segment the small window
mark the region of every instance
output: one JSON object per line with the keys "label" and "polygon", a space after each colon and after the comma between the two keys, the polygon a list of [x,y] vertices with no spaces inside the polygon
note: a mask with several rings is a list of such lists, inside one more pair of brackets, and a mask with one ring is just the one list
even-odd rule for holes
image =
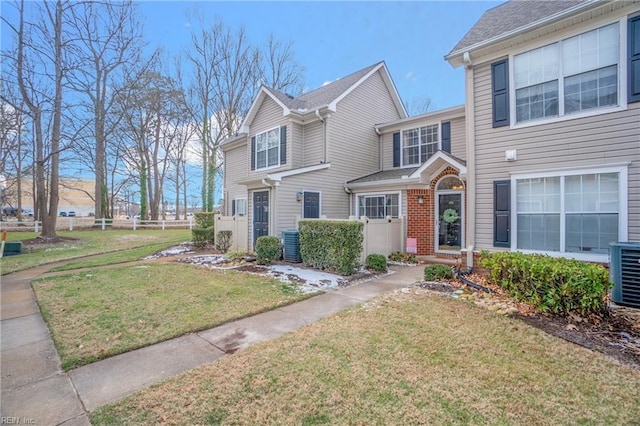
{"label": "small window", "polygon": [[260,169],[277,166],[280,164],[280,127],[256,135],[255,138],[255,169]]}
{"label": "small window", "polygon": [[464,189],[464,183],[457,177],[453,176],[449,176],[444,178],[439,181],[436,189],[439,191],[446,190],[460,190]]}
{"label": "small window", "polygon": [[245,198],[238,198],[234,200],[235,207],[234,210],[235,211],[235,215],[240,216],[246,216],[247,212],[247,199]]}
{"label": "small window", "polygon": [[359,217],[365,216],[374,219],[380,219],[389,216],[393,218],[399,218],[399,194],[376,194],[374,195],[362,195],[358,197],[358,209]]}

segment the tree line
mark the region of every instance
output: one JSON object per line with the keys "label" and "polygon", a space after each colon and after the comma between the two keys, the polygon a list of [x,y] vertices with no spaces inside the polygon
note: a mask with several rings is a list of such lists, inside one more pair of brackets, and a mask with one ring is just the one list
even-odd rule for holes
{"label": "tree line", "polygon": [[278,40],[271,36],[261,44],[250,40],[244,28],[231,28],[218,18],[210,23],[198,9],[187,13],[192,26],[190,41],[180,53],[172,55],[146,38],[138,6],[131,1],[75,1],[63,0],[36,2],[18,0],[3,6],[15,8],[15,13],[1,18],[10,32],[12,46],[1,53],[3,66],[0,79],[0,173],[11,177],[19,214],[24,183],[29,181],[34,200],[34,217],[42,222],[42,238],[55,238],[60,188],[69,170],[81,169],[95,177],[95,190],[86,194],[93,198],[95,217],[113,218],[117,200],[137,191],[142,219],[157,220],[164,212],[165,194],[172,192],[176,206],[187,206],[187,188],[192,179],[189,164],[196,162],[201,170],[201,206],[204,211],[212,211],[223,163],[219,146],[223,140],[236,134],[261,85],[296,94],[303,89],[303,69],[296,60],[292,42]]}

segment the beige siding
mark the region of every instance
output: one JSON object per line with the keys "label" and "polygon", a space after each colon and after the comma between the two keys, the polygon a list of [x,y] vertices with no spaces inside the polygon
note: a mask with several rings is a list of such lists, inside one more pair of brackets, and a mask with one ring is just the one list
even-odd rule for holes
{"label": "beige siding", "polygon": [[451,154],[456,157],[462,160],[466,160],[466,133],[465,120],[463,116],[459,118],[453,119],[451,121]]}
{"label": "beige siding", "polygon": [[304,163],[304,152],[303,148],[304,134],[304,129],[303,125],[294,122],[290,122],[289,127],[290,131],[289,132],[290,140],[287,141],[288,145],[288,148],[291,152],[291,156],[292,168],[296,168],[303,167]]}
{"label": "beige siding", "polygon": [[346,218],[349,214],[349,198],[342,185],[347,181],[379,170],[379,138],[374,129],[376,123],[387,122],[401,118],[378,71],[337,104],[337,111],[327,120],[328,132],[328,160],[331,164],[330,173],[327,180],[323,183],[323,201],[322,205],[323,213],[329,217]]}
{"label": "beige siding", "polygon": [[[509,179],[512,173],[534,172],[582,168],[597,168],[629,162],[628,172],[629,240],[640,240],[640,103],[629,104],[627,110],[512,129],[508,127],[492,128],[490,63],[475,68],[474,83],[475,98],[476,180],[477,197],[476,204],[476,246],[480,249],[493,247],[493,180]],[[504,162],[505,150],[517,150],[517,161]],[[621,86],[626,90],[626,83]]]}
{"label": "beige siding", "polygon": [[239,147],[231,149],[225,152],[224,166],[225,164],[224,184],[225,191],[224,198],[226,214],[230,215],[232,210],[232,206],[231,202],[236,198],[247,197],[247,191],[245,186],[238,184],[238,181],[246,179],[248,172],[247,145],[245,144]]}
{"label": "beige siding", "polygon": [[320,164],[321,161],[324,161],[324,151],[323,128],[323,124],[319,121],[315,121],[304,126],[303,157],[303,162],[305,166]]}
{"label": "beige siding", "polygon": [[393,133],[404,130],[419,127],[441,123],[443,121],[451,121],[451,154],[459,159],[466,160],[466,140],[465,117],[458,117],[451,119],[448,118],[440,120],[439,118],[429,117],[423,120],[413,121],[397,129],[385,132],[382,137],[383,170],[393,169]]}
{"label": "beige siding", "polygon": [[[253,171],[249,170],[249,176],[261,177],[274,172],[291,169],[292,151],[289,142],[292,138],[291,125],[288,118],[284,117],[282,108],[273,100],[267,96],[260,106],[250,127],[249,144],[251,143],[251,137],[268,130],[282,126],[287,126],[287,163],[283,166],[266,170]],[[248,148],[247,153],[247,164],[250,170],[251,152]]]}

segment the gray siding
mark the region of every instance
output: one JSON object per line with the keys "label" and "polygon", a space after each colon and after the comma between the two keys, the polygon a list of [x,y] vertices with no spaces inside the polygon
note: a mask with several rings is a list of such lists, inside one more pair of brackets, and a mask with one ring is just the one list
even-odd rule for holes
{"label": "gray siding", "polygon": [[463,117],[451,119],[451,154],[456,157],[462,160],[466,160],[466,135],[465,118]]}
{"label": "gray siding", "polygon": [[294,122],[290,122],[289,127],[290,130],[288,136],[290,136],[290,140],[288,140],[288,148],[291,153],[291,158],[292,168],[298,168],[303,166],[304,156],[303,144],[304,138],[304,129],[303,125]]}
{"label": "gray siding", "polygon": [[247,143],[238,147],[229,150],[225,152],[224,167],[225,167],[224,178],[224,187],[226,192],[224,195],[226,214],[231,216],[232,206],[231,201],[236,198],[247,197],[247,191],[245,186],[237,183],[240,180],[245,179],[248,175],[248,170]]}
{"label": "gray siding", "polygon": [[[514,129],[508,127],[492,128],[490,63],[475,67],[474,82],[475,108],[476,170],[476,245],[478,249],[493,248],[493,180],[510,179],[511,173],[536,172],[580,168],[595,168],[627,162],[631,162],[628,171],[629,240],[640,240],[640,103],[629,104],[627,110]],[[517,149],[517,162],[504,162],[504,150]]]}
{"label": "gray siding", "polygon": [[337,104],[337,111],[327,120],[328,132],[328,160],[331,164],[330,174],[324,184],[322,210],[329,217],[346,218],[349,214],[349,195],[344,191],[343,184],[347,181],[379,170],[379,138],[374,129],[376,123],[387,122],[401,118],[378,71]]}

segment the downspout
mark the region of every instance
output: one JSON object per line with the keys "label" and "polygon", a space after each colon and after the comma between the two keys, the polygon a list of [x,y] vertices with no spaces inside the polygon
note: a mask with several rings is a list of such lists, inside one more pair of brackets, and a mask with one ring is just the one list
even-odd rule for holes
{"label": "downspout", "polygon": [[467,177],[466,193],[467,197],[467,255],[466,264],[469,271],[473,268],[473,253],[475,248],[476,202],[475,141],[475,123],[474,116],[475,112],[474,83],[474,71],[469,54],[465,52],[465,82],[466,90],[465,113],[466,131]]}
{"label": "downspout", "polygon": [[353,213],[353,194],[351,190],[350,190],[345,182],[343,185],[343,188],[346,194],[347,193],[349,196],[349,216],[354,216],[356,215],[351,213]]}
{"label": "downspout", "polygon": [[325,120],[321,115],[318,109],[315,110],[315,115],[318,119],[323,125],[323,142],[324,146],[323,155],[323,159],[322,163],[326,163],[327,161],[327,133]]}
{"label": "downspout", "polygon": [[382,171],[383,169],[383,156],[382,152],[383,150],[383,146],[382,133],[377,126],[374,126],[374,130],[378,136],[379,138],[379,147],[378,151],[379,161],[379,170]]}

